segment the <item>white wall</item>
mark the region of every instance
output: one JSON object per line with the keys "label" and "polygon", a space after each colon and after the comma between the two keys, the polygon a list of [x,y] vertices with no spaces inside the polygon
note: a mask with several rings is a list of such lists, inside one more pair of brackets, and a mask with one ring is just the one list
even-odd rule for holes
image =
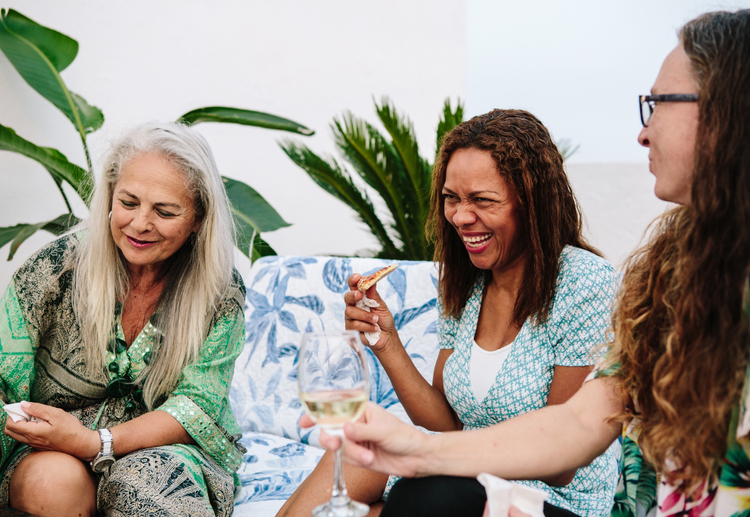
{"label": "white wall", "polygon": [[474,115],[499,107],[527,109],[539,117],[557,139],[567,138],[580,145],[580,150],[571,158],[571,163],[647,162],[647,152],[637,144],[636,137],[641,128],[638,112],[637,95],[649,93],[664,58],[677,44],[677,32],[682,25],[700,14],[711,11],[750,8],[750,0],[638,0],[616,1],[590,0],[526,0],[522,1],[468,0],[467,31],[467,114]]}
{"label": "white wall", "polygon": [[656,198],[653,193],[654,185],[654,176],[649,172],[647,163],[568,163],[567,171],[585,218],[585,233],[591,243],[602,251],[607,259],[611,261],[618,270],[622,270],[625,260],[642,241],[649,224],[671,205]]}
{"label": "white wall", "polygon": [[641,128],[636,97],[649,92],[664,58],[677,43],[677,32],[683,24],[704,12],[750,8],[750,0],[631,0],[618,2],[595,0],[527,0],[523,1],[467,0],[467,116],[473,116],[497,108],[520,108],[535,113],[557,139],[567,138],[581,147],[568,162],[568,172],[588,222],[590,238],[616,266],[621,267],[625,258],[636,248],[650,222],[667,208],[667,204],[656,199],[653,193],[654,180],[648,169],[648,151],[639,145],[636,139]]}
{"label": "white wall", "polygon": [[[330,153],[334,150],[327,124],[346,109],[374,121],[373,96],[389,95],[415,124],[423,156],[433,156],[436,123],[445,97],[465,97],[466,39],[466,0],[381,0],[374,2],[281,0],[214,2],[192,0],[107,2],[92,0],[15,0],[12,7],[36,21],[79,40],[79,56],[62,75],[69,88],[105,112],[105,126],[88,138],[95,161],[111,138],[127,126],[149,119],[171,120],[196,107],[222,105],[265,111],[295,120],[317,131],[316,135],[303,141],[316,151]],[[280,254],[350,254],[377,244],[348,208],[325,193],[284,155],[275,141],[290,134],[232,125],[202,124],[196,127],[209,139],[223,174],[244,181],[258,190],[293,227],[264,235]],[[34,143],[60,149],[72,162],[86,163],[77,135],[67,119],[23,81],[4,56],[0,53],[0,122]],[[63,201],[46,172],[36,163],[10,152],[0,152],[0,226],[38,222],[65,212]],[[35,250],[53,237],[41,232],[24,244],[12,262],[5,262],[9,246],[0,249],[0,288],[4,290],[14,270]]]}

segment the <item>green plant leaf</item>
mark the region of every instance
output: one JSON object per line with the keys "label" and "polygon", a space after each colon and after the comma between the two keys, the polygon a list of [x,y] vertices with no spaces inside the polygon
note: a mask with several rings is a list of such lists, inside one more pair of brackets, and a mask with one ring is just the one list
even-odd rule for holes
{"label": "green plant leaf", "polygon": [[424,228],[416,228],[411,216],[420,210],[419,204],[414,201],[416,196],[402,160],[394,145],[387,141],[376,128],[346,112],[342,122],[335,118],[332,129],[336,143],[347,160],[367,184],[373,188],[384,201],[392,217],[392,226],[400,241],[407,257],[421,257],[419,241]]}
{"label": "green plant leaf", "polygon": [[6,12],[3,8],[0,12],[0,48],[27,83],[64,113],[72,122],[84,140],[87,133],[93,132],[103,124],[104,116],[100,110],[90,105],[79,96],[69,90],[59,74],[75,59],[78,49],[78,43],[71,38],[41,25],[12,9]]}
{"label": "green plant leaf", "polygon": [[56,149],[38,146],[17,135],[15,131],[0,124],[0,150],[12,151],[23,155],[35,160],[45,167],[49,173],[58,179],[63,180],[70,184],[88,206],[93,185],[93,180],[88,171],[68,161],[66,157]]}
{"label": "green plant leaf", "polygon": [[463,106],[460,100],[457,100],[457,103],[455,111],[451,108],[450,98],[447,98],[444,103],[443,114],[438,124],[436,144],[436,153],[438,153],[442,144],[445,135],[458,125],[463,122]]}
{"label": "green plant leaf", "polygon": [[4,227],[0,228],[0,248],[11,241],[8,259],[9,262],[14,256],[21,244],[39,230],[45,230],[56,235],[61,235],[80,222],[80,219],[71,214],[63,214],[50,221],[33,224],[19,224],[12,227]]}
{"label": "green plant leaf", "polygon": [[181,116],[179,121],[189,125],[193,125],[202,122],[211,122],[232,123],[250,126],[260,127],[291,132],[307,136],[313,135],[314,131],[302,125],[287,119],[266,113],[255,111],[226,107],[204,107],[189,112]]}
{"label": "green plant leaf", "polygon": [[286,154],[300,167],[321,187],[327,192],[340,200],[355,211],[358,216],[368,227],[381,244],[385,253],[389,254],[393,258],[399,258],[399,250],[394,244],[385,227],[377,215],[373,206],[367,195],[356,187],[347,172],[342,169],[334,159],[330,163],[318,156],[308,148],[291,140],[285,140],[279,144]]}
{"label": "green plant leaf", "polygon": [[273,256],[277,255],[276,251],[264,240],[263,240],[258,233],[253,241],[253,245],[252,256],[250,256],[251,264],[257,260],[262,257],[269,256]]}
{"label": "green plant leaf", "polygon": [[399,116],[396,110],[387,97],[383,97],[381,107],[375,103],[376,112],[384,126],[392,138],[393,144],[400,157],[411,184],[413,190],[423,204],[425,199],[424,194],[429,187],[430,177],[424,175],[423,160],[420,156],[417,142],[412,123],[408,118]]}
{"label": "green plant leaf", "polygon": [[259,193],[249,186],[239,181],[223,177],[225,188],[231,204],[231,209],[236,220],[260,232],[267,232],[290,226],[278,213]]}
{"label": "green plant leaf", "polygon": [[564,162],[572,156],[580,149],[580,144],[574,146],[570,139],[566,138],[561,138],[556,144]]}
{"label": "green plant leaf", "polygon": [[[247,257],[251,259],[251,264],[260,257],[276,255],[276,251],[265,241],[260,237],[260,233],[242,219],[238,218],[234,215],[236,229],[235,242],[236,247]],[[250,249],[252,243],[252,253]]]}

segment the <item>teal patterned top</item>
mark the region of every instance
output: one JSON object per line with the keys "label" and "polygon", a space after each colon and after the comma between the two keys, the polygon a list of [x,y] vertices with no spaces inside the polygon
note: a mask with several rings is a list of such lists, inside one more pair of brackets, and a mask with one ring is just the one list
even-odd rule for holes
{"label": "teal patterned top", "polygon": [[[462,422],[465,430],[487,427],[546,405],[555,366],[592,366],[600,352],[600,344],[607,342],[607,332],[610,327],[610,308],[617,289],[617,275],[612,266],[602,258],[581,249],[567,246],[561,254],[555,294],[548,321],[537,325],[531,317],[524,323],[487,396],[481,402],[474,399],[469,370],[472,344],[476,331],[484,288],[484,278],[478,279],[459,319],[447,318],[439,305],[438,334],[441,348],[454,350],[444,366],[443,379],[446,398]],[[611,447],[604,454],[597,458],[587,467],[579,469],[571,483],[562,487],[552,487],[540,481],[515,481],[545,491],[551,504],[567,509],[583,517],[607,515],[612,504],[618,473],[615,447]]]}

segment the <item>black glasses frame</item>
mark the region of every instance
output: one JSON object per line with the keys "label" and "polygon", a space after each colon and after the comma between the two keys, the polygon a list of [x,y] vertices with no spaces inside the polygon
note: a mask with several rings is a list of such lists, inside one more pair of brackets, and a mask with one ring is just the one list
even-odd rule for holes
{"label": "black glasses frame", "polygon": [[[661,95],[639,95],[639,107],[641,120],[643,127],[647,127],[657,102],[698,102],[698,94],[663,94]],[[644,105],[648,106],[649,111],[647,118],[644,118]]]}

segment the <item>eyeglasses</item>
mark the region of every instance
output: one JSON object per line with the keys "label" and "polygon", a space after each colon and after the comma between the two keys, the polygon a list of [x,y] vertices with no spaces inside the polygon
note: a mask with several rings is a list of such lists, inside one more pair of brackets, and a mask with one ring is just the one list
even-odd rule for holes
{"label": "eyeglasses", "polygon": [[664,94],[662,95],[639,95],[640,113],[641,121],[644,127],[648,127],[649,122],[657,103],[664,102],[698,102],[698,94]]}

